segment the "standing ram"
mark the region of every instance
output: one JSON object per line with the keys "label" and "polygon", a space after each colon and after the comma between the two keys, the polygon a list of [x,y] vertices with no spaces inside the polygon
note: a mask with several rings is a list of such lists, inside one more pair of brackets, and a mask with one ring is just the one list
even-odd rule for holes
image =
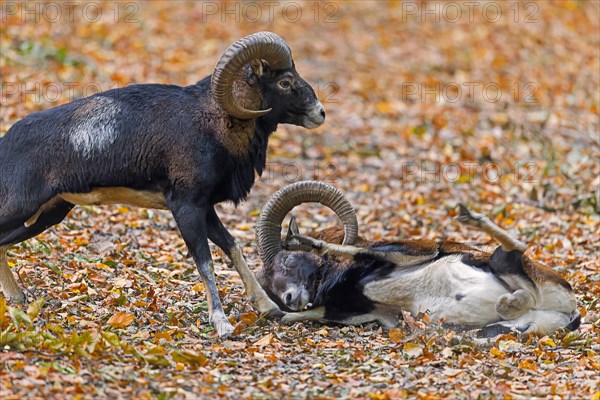
{"label": "standing ram", "polygon": [[7,265],[7,249],[12,245],[31,238],[63,220],[75,205],[125,204],[171,211],[205,284],[211,322],[219,336],[227,336],[233,329],[224,312],[216,289],[208,238],[223,250],[240,274],[247,292],[255,301],[261,312],[280,313],[277,305],[266,295],[245,263],[241,250],[221,222],[214,208],[215,204],[225,201],[239,203],[248,195],[255,180],[255,173],[261,174],[265,166],[268,138],[282,122],[310,128],[321,126],[325,118],[325,111],[311,87],[296,72],[290,48],[278,35],[268,32],[259,32],[233,43],[222,55],[212,75],[190,86],[143,84],[107,91],[31,115],[13,125],[0,141],[0,280],[5,297],[22,302],[25,297]]}
{"label": "standing ram", "polygon": [[[459,221],[488,233],[502,244],[491,253],[470,245],[447,241],[411,240],[369,243],[357,236],[358,226],[353,208],[339,191],[330,185],[317,182],[298,182],[277,192],[264,207],[257,225],[257,241],[264,265],[258,280],[271,296],[287,313],[283,319],[288,322],[310,320],[348,324],[358,324],[375,321],[388,328],[397,325],[402,309],[415,314],[428,313],[432,321],[441,321],[458,329],[480,329],[480,335],[488,337],[512,330],[525,333],[548,334],[562,327],[576,329],[580,322],[575,296],[569,283],[553,270],[532,260],[524,254],[528,247],[512,237],[486,217],[472,213],[461,205]],[[288,213],[296,206],[308,202],[318,202],[332,209],[343,222],[344,229],[330,228],[316,233],[313,237],[299,235],[293,220],[283,247],[281,241],[281,224]],[[321,255],[313,254],[316,249]]]}

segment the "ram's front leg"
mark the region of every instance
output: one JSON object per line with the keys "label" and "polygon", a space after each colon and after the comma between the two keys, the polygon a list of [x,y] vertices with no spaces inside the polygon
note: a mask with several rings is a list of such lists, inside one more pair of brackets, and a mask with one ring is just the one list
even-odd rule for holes
{"label": "ram's front leg", "polygon": [[261,313],[267,314],[273,316],[281,316],[283,313],[276,304],[268,296],[264,290],[260,285],[252,272],[248,267],[243,256],[241,248],[236,244],[235,240],[223,225],[213,207],[208,210],[207,219],[208,238],[220,248],[227,255],[238,272],[241,278],[247,293],[251,299],[256,305]]}
{"label": "ram's front leg", "polygon": [[298,312],[289,312],[285,313],[282,319],[282,322],[289,324],[297,322],[308,321],[324,321],[325,311],[325,307],[321,306],[316,308]]}
{"label": "ram's front leg", "polygon": [[371,322],[377,322],[387,330],[398,325],[399,319],[396,313],[390,311],[384,308],[377,308],[370,312],[365,313],[353,312],[329,312],[327,318],[325,317],[326,313],[326,307],[320,306],[313,309],[297,312],[293,312],[285,313],[281,321],[288,324],[305,321],[313,321],[334,323],[346,325],[359,325]]}
{"label": "ram's front leg", "polygon": [[217,332],[218,336],[223,337],[229,336],[233,331],[233,327],[229,322],[225,314],[218,294],[208,241],[207,226],[207,212],[212,207],[199,207],[192,204],[175,202],[170,207],[178,226],[187,245],[197,265],[198,270],[203,281],[209,309],[209,320]]}

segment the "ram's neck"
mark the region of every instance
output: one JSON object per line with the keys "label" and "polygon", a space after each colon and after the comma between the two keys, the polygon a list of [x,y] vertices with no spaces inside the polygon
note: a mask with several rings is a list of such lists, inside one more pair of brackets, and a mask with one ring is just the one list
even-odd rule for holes
{"label": "ram's neck", "polygon": [[254,160],[254,167],[258,175],[261,176],[266,165],[266,159],[268,148],[268,140],[271,134],[273,134],[277,128],[277,123],[271,123],[263,118],[259,118],[256,124],[250,148],[250,151]]}

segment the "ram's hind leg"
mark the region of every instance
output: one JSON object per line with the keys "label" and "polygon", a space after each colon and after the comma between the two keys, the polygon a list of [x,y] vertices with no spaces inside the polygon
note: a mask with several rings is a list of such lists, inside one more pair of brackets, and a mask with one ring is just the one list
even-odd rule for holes
{"label": "ram's hind leg", "polygon": [[504,333],[514,332],[526,334],[530,333],[540,335],[550,334],[561,328],[578,329],[580,319],[578,314],[570,315],[570,314],[546,310],[532,310],[518,318],[504,321],[500,321],[486,326],[480,330],[478,335],[481,337],[492,337]]}
{"label": "ram's hind leg", "polygon": [[244,259],[241,248],[237,245],[234,239],[224,226],[218,217],[214,208],[210,208],[207,213],[207,220],[208,238],[220,248],[230,259],[241,278],[248,295],[258,308],[261,313],[276,316],[283,314],[278,306],[268,296],[252,272],[248,267]]}
{"label": "ram's hind leg", "polygon": [[[58,203],[54,204],[52,208],[48,208],[37,215],[34,222],[31,218],[24,220],[14,228],[7,231],[3,231],[0,235],[0,283],[2,287],[4,295],[13,302],[22,302],[26,299],[22,290],[17,283],[8,265],[6,256],[9,247],[35,236],[52,226],[60,223],[75,205],[63,201]],[[27,220],[32,224],[26,224]]]}
{"label": "ram's hind leg", "polygon": [[9,299],[14,302],[20,303],[25,301],[25,296],[22,290],[19,286],[14,277],[12,272],[9,267],[6,256],[9,246],[5,245],[6,246],[0,246],[0,281],[4,295]]}
{"label": "ram's hind leg", "polygon": [[494,223],[485,215],[469,211],[464,205],[460,204],[459,207],[459,215],[455,218],[461,223],[475,228],[488,234],[499,242],[501,243],[502,249],[508,252],[513,250],[517,250],[521,252],[527,251],[527,245],[514,237]]}
{"label": "ram's hind leg", "polygon": [[529,311],[535,308],[536,303],[534,298],[528,290],[519,289],[512,293],[502,295],[499,297],[495,307],[497,312],[502,319],[509,320],[515,319],[523,315]]}

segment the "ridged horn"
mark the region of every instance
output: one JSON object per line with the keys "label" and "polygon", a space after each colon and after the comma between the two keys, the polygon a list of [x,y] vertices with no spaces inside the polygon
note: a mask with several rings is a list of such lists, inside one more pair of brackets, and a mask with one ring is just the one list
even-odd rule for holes
{"label": "ridged horn", "polygon": [[211,82],[212,93],[219,105],[230,115],[239,119],[253,119],[267,114],[272,109],[260,110],[248,110],[236,103],[232,91],[235,79],[242,68],[253,60],[261,59],[267,61],[272,70],[278,70],[291,68],[293,64],[290,48],[281,37],[271,32],[259,32],[240,39],[229,46],[223,54],[218,62],[212,75]]}
{"label": "ridged horn", "polygon": [[343,223],[344,227],[344,239],[343,244],[354,244],[358,235],[358,223],[354,208],[340,191],[331,185],[322,182],[312,181],[302,181],[287,186],[273,194],[262,210],[256,226],[257,241],[259,253],[265,265],[271,264],[277,254],[282,250],[281,237],[282,223],[287,214],[295,207],[301,204],[311,202],[317,202],[333,210]]}

